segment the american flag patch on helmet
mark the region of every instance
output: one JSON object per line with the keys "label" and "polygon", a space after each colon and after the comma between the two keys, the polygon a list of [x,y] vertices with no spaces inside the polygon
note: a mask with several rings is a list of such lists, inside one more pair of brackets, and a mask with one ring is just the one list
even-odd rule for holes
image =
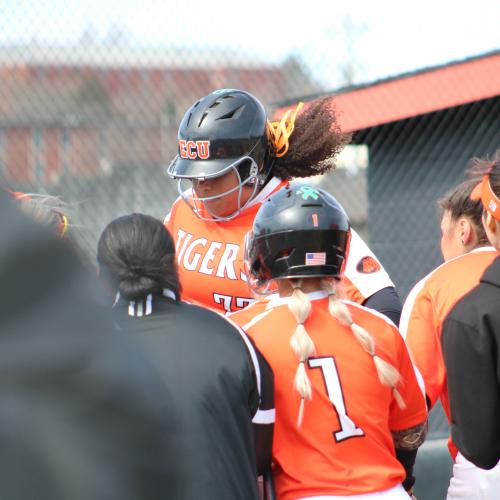
{"label": "american flag patch on helmet", "polygon": [[305,265],[324,265],[326,262],[326,253],[324,252],[311,252],[305,254]]}

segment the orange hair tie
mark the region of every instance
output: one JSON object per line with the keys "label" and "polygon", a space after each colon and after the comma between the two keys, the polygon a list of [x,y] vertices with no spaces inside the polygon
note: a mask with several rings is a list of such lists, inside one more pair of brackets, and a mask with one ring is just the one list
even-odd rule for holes
{"label": "orange hair tie", "polygon": [[294,124],[298,113],[305,103],[299,101],[294,111],[288,110],[279,121],[270,122],[268,119],[268,130],[276,149],[275,156],[279,158],[285,155],[289,148],[289,139],[294,129]]}
{"label": "orange hair tie", "polygon": [[69,223],[67,217],[63,214],[58,214],[60,215],[61,223],[60,232],[60,236],[62,239],[65,235],[68,229]]}

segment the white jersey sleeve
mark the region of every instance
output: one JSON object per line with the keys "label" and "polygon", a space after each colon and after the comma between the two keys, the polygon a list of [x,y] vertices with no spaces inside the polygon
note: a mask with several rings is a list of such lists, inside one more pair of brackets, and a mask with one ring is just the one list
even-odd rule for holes
{"label": "white jersey sleeve", "polygon": [[351,229],[351,241],[345,271],[345,276],[365,299],[384,288],[390,287],[394,287],[394,284],[376,256],[355,230]]}

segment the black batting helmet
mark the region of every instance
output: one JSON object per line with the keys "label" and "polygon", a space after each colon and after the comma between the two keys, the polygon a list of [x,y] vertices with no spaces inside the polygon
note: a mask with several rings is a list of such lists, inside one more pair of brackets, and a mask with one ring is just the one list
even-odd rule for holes
{"label": "black batting helmet", "polygon": [[322,189],[300,182],[295,181],[284,187],[267,199],[260,208],[254,221],[252,230],[247,236],[245,247],[245,262],[250,285],[257,291],[266,285],[272,279],[321,277],[338,277],[342,274],[350,240],[350,225],[346,212],[334,197]]}
{"label": "black batting helmet", "polygon": [[174,178],[203,179],[221,176],[236,166],[242,179],[246,179],[250,174],[261,175],[269,173],[264,164],[268,161],[269,144],[267,132],[267,116],[263,106],[257,98],[245,91],[234,89],[221,89],[213,92],[194,103],[185,114],[179,127],[178,134],[179,145],[178,154],[168,168],[168,174]]}

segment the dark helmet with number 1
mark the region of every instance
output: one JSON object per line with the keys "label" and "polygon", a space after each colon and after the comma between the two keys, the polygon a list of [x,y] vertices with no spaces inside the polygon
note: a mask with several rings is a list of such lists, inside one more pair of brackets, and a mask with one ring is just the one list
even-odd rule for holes
{"label": "dark helmet with number 1", "polygon": [[341,277],[344,268],[350,240],[350,225],[346,212],[334,197],[322,189],[300,182],[295,181],[284,187],[267,199],[260,208],[255,218],[252,231],[247,235],[245,246],[245,264],[250,285],[256,292],[262,292],[270,281],[274,279],[326,277]]}

